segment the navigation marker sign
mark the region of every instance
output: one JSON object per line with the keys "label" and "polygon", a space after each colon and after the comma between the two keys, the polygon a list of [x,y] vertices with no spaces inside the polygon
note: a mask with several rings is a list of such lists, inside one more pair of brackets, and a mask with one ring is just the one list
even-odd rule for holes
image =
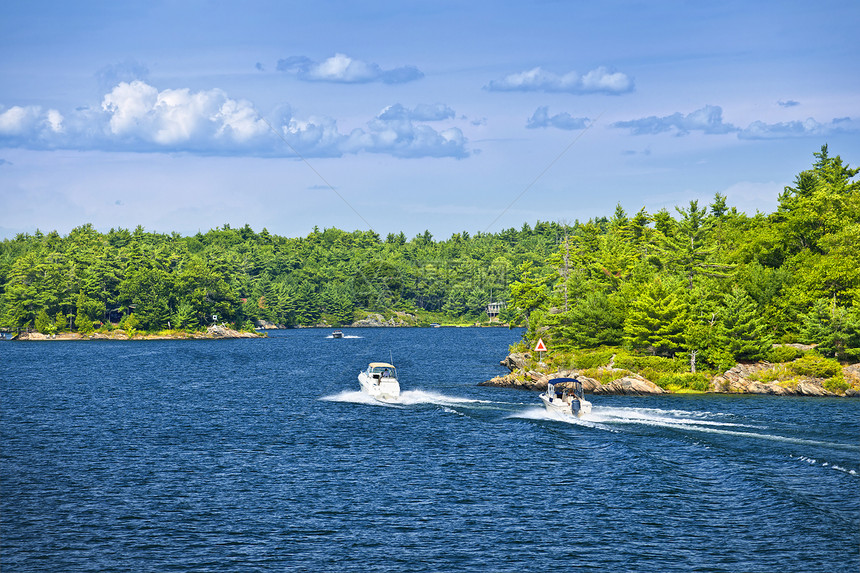
{"label": "navigation marker sign", "polygon": [[542,362],[542,352],[546,352],[547,348],[545,344],[542,340],[540,337],[535,348],[535,352],[539,352],[539,361]]}

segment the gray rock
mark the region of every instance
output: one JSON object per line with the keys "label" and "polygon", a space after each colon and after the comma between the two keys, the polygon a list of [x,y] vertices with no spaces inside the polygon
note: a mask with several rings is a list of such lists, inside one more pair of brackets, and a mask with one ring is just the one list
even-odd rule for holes
{"label": "gray rock", "polygon": [[666,393],[666,391],[650,381],[640,376],[626,376],[602,385],[592,390],[596,394],[642,395],[657,395]]}

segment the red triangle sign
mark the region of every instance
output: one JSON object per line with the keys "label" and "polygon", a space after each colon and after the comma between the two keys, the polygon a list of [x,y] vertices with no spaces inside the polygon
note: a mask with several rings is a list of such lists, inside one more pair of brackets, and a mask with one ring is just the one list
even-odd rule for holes
{"label": "red triangle sign", "polygon": [[542,352],[548,351],[547,350],[547,348],[542,339],[539,339],[535,348],[535,351]]}

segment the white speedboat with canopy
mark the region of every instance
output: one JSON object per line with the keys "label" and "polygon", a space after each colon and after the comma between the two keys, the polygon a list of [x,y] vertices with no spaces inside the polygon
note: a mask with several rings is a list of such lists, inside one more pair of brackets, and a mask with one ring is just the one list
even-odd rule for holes
{"label": "white speedboat with canopy", "polygon": [[592,409],[592,404],[584,398],[584,393],[581,381],[574,378],[557,378],[549,381],[546,392],[539,395],[547,411],[580,417],[589,414]]}
{"label": "white speedboat with canopy", "polygon": [[380,400],[392,400],[398,398],[400,394],[400,387],[396,369],[392,364],[381,362],[371,362],[365,371],[360,372],[358,376],[362,391]]}

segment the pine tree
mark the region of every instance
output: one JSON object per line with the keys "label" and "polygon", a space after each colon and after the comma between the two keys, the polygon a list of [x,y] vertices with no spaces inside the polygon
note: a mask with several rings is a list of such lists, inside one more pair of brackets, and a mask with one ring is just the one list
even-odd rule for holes
{"label": "pine tree", "polygon": [[570,325],[561,329],[563,337],[568,340],[577,348],[593,348],[603,345],[617,345],[622,343],[624,318],[622,309],[603,292],[598,290],[590,293],[583,299],[575,303],[565,318]]}
{"label": "pine tree", "polygon": [[688,282],[688,288],[692,289],[694,276],[699,275],[721,278],[726,278],[733,266],[716,262],[717,245],[709,240],[714,221],[708,218],[706,209],[699,209],[698,201],[692,200],[687,209],[675,208],[682,218],[673,225],[666,221],[657,229],[661,231],[658,247],[668,261],[670,268],[674,268],[681,272]]}
{"label": "pine tree", "polygon": [[84,293],[80,293],[78,297],[77,306],[77,313],[75,317],[75,325],[78,332],[85,335],[93,332],[94,330],[92,319],[87,312],[88,307],[91,306],[91,303]]}
{"label": "pine tree", "polygon": [[54,322],[50,318],[45,309],[40,310],[35,319],[35,329],[39,332],[45,334],[53,334],[55,330]]}
{"label": "pine tree", "polygon": [[195,329],[198,325],[197,319],[194,307],[190,302],[185,301],[178,305],[175,313],[171,316],[172,326],[176,329]]}
{"label": "pine tree", "polygon": [[766,330],[766,325],[756,303],[745,290],[736,287],[725,296],[721,319],[723,324],[723,347],[727,349],[736,360],[754,360],[762,357],[771,346],[771,340]]}
{"label": "pine tree", "polygon": [[644,350],[662,356],[671,356],[684,348],[684,334],[687,324],[687,307],[683,299],[671,286],[657,278],[643,286],[638,297],[630,305],[624,326],[624,342],[632,348]]}
{"label": "pine tree", "polygon": [[817,299],[809,312],[802,316],[802,336],[805,343],[817,345],[817,350],[825,356],[841,358],[857,358],[860,353],[860,312],[857,308],[849,309],[836,305],[834,300]]}
{"label": "pine tree", "polygon": [[511,285],[511,305],[516,311],[519,317],[525,319],[527,328],[531,331],[531,315],[536,309],[541,308],[548,299],[546,284],[547,279],[535,276],[533,265],[529,260],[519,266],[520,278]]}

